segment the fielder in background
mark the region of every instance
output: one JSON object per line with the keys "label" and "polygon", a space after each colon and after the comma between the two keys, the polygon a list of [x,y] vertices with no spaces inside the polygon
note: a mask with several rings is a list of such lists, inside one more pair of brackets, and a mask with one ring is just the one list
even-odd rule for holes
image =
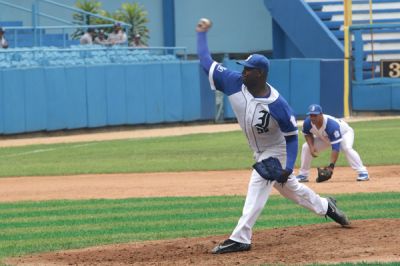
{"label": "fielder in background", "polygon": [[242,73],[229,70],[213,60],[208,49],[207,38],[207,32],[212,23],[206,19],[201,19],[197,25],[197,50],[201,66],[208,75],[210,84],[212,89],[221,91],[227,95],[234,111],[241,128],[247,138],[249,145],[254,152],[255,163],[251,175],[242,215],[236,227],[228,239],[224,241],[213,249],[212,253],[217,254],[250,250],[253,227],[264,207],[274,186],[283,196],[321,216],[326,215],[343,226],[351,225],[345,214],[337,208],[334,198],[325,198],[321,197],[308,187],[298,182],[296,176],[292,174],[297,154],[298,144],[298,133],[296,121],[291,109],[286,101],[275,88],[266,82],[269,69],[269,61],[265,56],[258,54],[251,55],[244,61],[239,63],[244,66]]}
{"label": "fielder in background", "polygon": [[340,150],[344,153],[350,165],[358,174],[357,181],[365,181],[369,180],[369,175],[367,169],[363,164],[359,155],[353,148],[354,138],[354,131],[346,122],[329,115],[323,114],[322,107],[316,104],[311,104],[308,109],[307,117],[304,122],[303,127],[303,131],[306,141],[302,146],[301,159],[301,167],[297,179],[301,182],[308,182],[309,171],[313,157],[317,157],[318,153],[330,147],[332,148],[329,166],[325,167],[328,173],[332,173],[326,178],[322,178],[319,176],[316,181],[321,182],[328,180],[332,175]]}

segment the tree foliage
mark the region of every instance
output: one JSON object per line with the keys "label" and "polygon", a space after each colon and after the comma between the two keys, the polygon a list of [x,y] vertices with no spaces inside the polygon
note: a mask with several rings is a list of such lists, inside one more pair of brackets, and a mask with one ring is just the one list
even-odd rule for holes
{"label": "tree foliage", "polygon": [[[102,11],[101,7],[102,3],[96,0],[77,0],[75,4],[76,7],[84,11],[89,12],[95,14],[100,14]],[[78,13],[74,13],[73,15],[73,19],[74,23],[81,25],[90,25],[99,24],[99,19],[88,14]],[[72,38],[76,39],[80,37],[84,32],[86,30],[82,29],[78,29],[72,34]]]}
{"label": "tree foliage", "polygon": [[141,44],[147,45],[149,37],[149,31],[146,25],[149,21],[147,17],[148,13],[145,10],[143,6],[141,6],[137,3],[123,3],[120,9],[117,10],[115,18],[128,24],[133,25],[132,26],[127,33],[128,34],[129,42],[130,43],[135,35],[138,34],[141,36]]}

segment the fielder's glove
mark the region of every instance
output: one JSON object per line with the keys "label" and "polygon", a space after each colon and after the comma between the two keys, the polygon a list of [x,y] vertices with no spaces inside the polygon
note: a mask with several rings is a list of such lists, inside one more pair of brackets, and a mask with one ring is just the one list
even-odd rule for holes
{"label": "fielder's glove", "polygon": [[277,182],[282,184],[286,183],[288,178],[291,173],[290,171],[283,169],[280,162],[277,158],[273,157],[268,158],[254,164],[253,167],[260,175],[260,176],[269,181],[277,181]]}
{"label": "fielder's glove", "polygon": [[328,180],[332,177],[333,173],[333,169],[329,167],[326,167],[322,168],[317,168],[318,172],[318,176],[316,180],[317,183],[323,182]]}

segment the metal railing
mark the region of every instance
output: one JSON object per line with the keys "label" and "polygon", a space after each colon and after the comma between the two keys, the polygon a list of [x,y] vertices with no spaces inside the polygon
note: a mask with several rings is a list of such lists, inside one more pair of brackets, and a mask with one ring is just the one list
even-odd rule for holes
{"label": "metal railing", "polygon": [[[383,70],[381,66],[383,60],[398,60],[400,63],[400,23],[393,23],[391,24],[373,24],[353,25],[349,28],[353,38],[352,56],[354,75],[354,80],[357,82],[361,82],[366,79],[382,78]],[[399,73],[392,76],[395,78],[400,78],[400,68]]]}
{"label": "metal railing", "polygon": [[[73,7],[49,0],[35,0],[31,9],[8,2],[4,0],[0,0],[0,5],[7,6],[31,14],[32,20],[32,26],[30,27],[23,26],[3,27],[6,30],[14,30],[12,44],[17,48],[19,43],[18,39],[20,34],[17,32],[27,30],[31,30],[33,35],[33,46],[41,46],[42,44],[43,36],[46,30],[59,30],[63,36],[63,47],[66,48],[66,34],[70,34],[73,29],[103,28],[110,28],[116,23],[120,23],[123,28],[127,29],[131,27],[131,25],[127,23],[115,20],[115,19],[92,13]],[[104,20],[110,22],[110,24],[96,25],[86,25],[74,24],[73,22],[66,20],[44,13],[40,11],[40,4],[43,3],[62,8],[66,10]],[[40,26],[40,16],[65,25],[59,26]]]}
{"label": "metal railing", "polygon": [[[61,19],[48,14],[44,13],[38,11],[35,5],[32,6],[32,9],[30,9],[14,4],[8,2],[3,0],[0,0],[0,4],[22,11],[32,14],[36,14],[37,16],[41,16],[52,20],[55,21],[67,24],[73,24],[72,22],[64,20]],[[34,18],[32,15],[32,25],[34,25]]]}
{"label": "metal railing", "polygon": [[[112,28],[115,24],[101,24],[97,25],[85,25],[63,26],[47,26],[27,27],[23,26],[13,27],[4,27],[6,31],[13,30],[13,39],[12,43],[8,42],[15,47],[19,47],[19,33],[17,32],[24,30],[28,30],[32,31],[33,41],[33,46],[43,46],[43,41],[45,33],[46,35],[46,30],[59,30],[60,34],[62,34],[62,40],[63,44],[61,47],[65,48],[68,47],[67,42],[71,38],[67,37],[73,30],[78,29],[82,29],[86,30],[90,28],[96,29],[105,28]],[[6,37],[10,35],[8,35],[8,33]]]}

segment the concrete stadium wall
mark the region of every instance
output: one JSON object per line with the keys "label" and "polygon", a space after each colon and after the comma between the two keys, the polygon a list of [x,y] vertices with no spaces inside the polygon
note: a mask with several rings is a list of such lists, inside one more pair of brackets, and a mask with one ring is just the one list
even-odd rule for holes
{"label": "concrete stadium wall", "polygon": [[[151,39],[149,41],[150,46],[162,46],[163,41],[162,26],[163,22],[162,13],[162,3],[158,0],[141,0],[137,1],[134,1],[145,7],[148,12],[149,21],[148,26],[150,30]],[[14,21],[18,20],[23,21],[23,26],[32,26],[32,18],[29,13],[13,8],[4,6],[0,4],[0,21]],[[43,13],[49,14],[58,18],[69,21],[72,21],[72,16],[73,12],[65,9],[44,3],[39,3],[40,11]],[[132,1],[120,0],[102,0],[102,9],[112,12],[120,8],[122,3],[129,2]],[[31,10],[33,4],[36,0],[6,0],[17,6],[18,5]],[[55,25],[59,26],[64,24],[40,16],[40,25],[44,26]],[[53,0],[67,6],[75,7],[76,0]]]}
{"label": "concrete stadium wall", "polygon": [[[226,52],[249,53],[262,50],[272,50],[272,33],[271,18],[262,0],[252,0],[250,5],[247,0],[220,0],[216,1],[210,0],[175,0],[174,13],[175,11],[175,46],[180,46],[187,47],[189,54],[196,54],[195,30],[194,29],[199,18],[204,17],[210,17],[214,22],[214,26],[210,33],[210,52],[215,53]],[[163,27],[163,2],[159,0],[138,0],[137,2],[143,6],[148,12],[150,36],[149,46],[164,46]],[[31,16],[26,12],[4,6],[0,4],[0,21],[9,21],[22,20],[25,26],[31,26],[32,22]],[[68,21],[72,20],[72,12],[43,3],[39,5],[42,12]],[[119,8],[127,0],[101,0],[102,8],[108,11],[112,12]],[[12,3],[30,9],[35,0],[6,0]],[[42,17],[40,20],[40,25],[60,25],[60,23]],[[53,0],[65,5],[74,6],[76,0]]]}
{"label": "concrete stadium wall", "polygon": [[195,26],[199,18],[204,17],[210,18],[214,24],[208,35],[209,45],[211,53],[251,53],[255,51],[272,50],[272,22],[271,17],[262,0],[220,0],[216,1],[210,0],[175,0],[175,8],[176,46],[186,46],[191,54],[196,53],[196,43]]}
{"label": "concrete stadium wall", "polygon": [[[148,63],[121,65],[62,67],[50,67],[23,69],[0,69],[0,134],[13,134],[18,133],[112,126],[182,122],[215,119],[215,95],[209,88],[208,78],[200,68],[198,61],[183,61],[164,63]],[[291,60],[271,60],[270,83],[279,90],[293,108],[297,117],[304,117],[310,103],[321,103],[326,113],[342,117],[343,103],[343,83],[341,77],[335,74],[335,78],[327,78],[334,73],[343,73],[343,62],[334,60],[304,59],[295,59]],[[242,71],[235,61],[229,60],[224,62],[226,66],[237,71]],[[225,99],[225,118],[234,118],[233,112]]]}
{"label": "concrete stadium wall", "polygon": [[[264,0],[265,6],[269,9],[273,19],[273,40],[274,44],[273,55],[275,59],[292,58],[313,58],[336,59],[342,59],[344,55],[343,47],[331,31],[327,30],[325,25],[315,14],[306,2],[302,1],[284,0]],[[318,45],[314,42],[318,39]]]}

